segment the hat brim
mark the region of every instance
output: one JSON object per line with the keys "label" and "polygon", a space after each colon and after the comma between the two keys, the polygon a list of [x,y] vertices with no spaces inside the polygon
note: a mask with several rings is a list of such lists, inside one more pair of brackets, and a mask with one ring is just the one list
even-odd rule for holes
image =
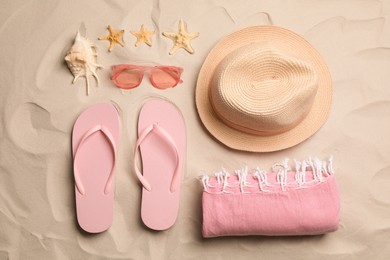
{"label": "hat brim", "polygon": [[[218,140],[232,149],[255,152],[268,152],[282,150],[296,145],[307,139],[320,129],[327,119],[331,109],[332,99],[332,80],[331,75],[326,64],[321,56],[313,46],[302,37],[292,31],[276,26],[256,26],[249,27],[233,33],[221,39],[208,55],[203,64],[198,77],[196,89],[196,105],[201,120],[208,131]],[[261,136],[245,133],[230,127],[221,120],[214,111],[210,101],[209,95],[214,73],[219,64],[228,54],[241,47],[255,42],[261,42],[272,45],[274,47],[294,54],[298,57],[311,63],[314,67],[318,77],[318,89],[311,109],[309,113],[299,124],[289,131],[277,135],[269,136]]]}

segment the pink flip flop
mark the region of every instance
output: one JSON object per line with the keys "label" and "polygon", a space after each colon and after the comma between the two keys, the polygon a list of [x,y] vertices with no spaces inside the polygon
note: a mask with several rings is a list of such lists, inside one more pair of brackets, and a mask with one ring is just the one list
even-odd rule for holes
{"label": "pink flip flop", "polygon": [[74,125],[73,132],[72,141],[75,187],[77,217],[80,227],[84,230],[91,233],[98,233],[106,230],[111,226],[113,218],[114,178],[115,165],[117,145],[120,133],[120,125],[119,116],[116,109],[113,105],[107,103],[103,103],[92,106],[87,109],[79,116]]}
{"label": "pink flip flop", "polygon": [[[175,222],[178,214],[181,172],[185,161],[186,147],[186,133],[184,120],[179,110],[172,103],[159,99],[152,99],[144,104],[140,112],[138,122],[138,139],[135,147],[134,156],[134,162],[135,172],[143,186],[142,192],[141,215],[144,224],[151,229],[156,230],[165,230],[171,227]],[[143,173],[138,169],[136,161],[139,146],[141,154]]]}

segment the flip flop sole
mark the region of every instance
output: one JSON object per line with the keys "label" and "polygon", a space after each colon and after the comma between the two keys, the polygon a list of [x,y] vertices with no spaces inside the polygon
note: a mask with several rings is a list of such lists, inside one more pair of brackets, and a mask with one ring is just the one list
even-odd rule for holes
{"label": "flip flop sole", "polygon": [[[180,183],[180,175],[178,181],[179,185],[173,193],[170,189],[172,180],[176,165],[176,160],[175,153],[169,145],[157,135],[153,134],[149,134],[140,145],[140,149],[142,161],[143,175],[152,187],[151,191],[142,188],[141,217],[144,224],[148,227],[155,230],[164,230],[169,228],[175,223],[178,213],[179,205]],[[181,162],[181,168],[177,174],[181,174],[184,165],[186,153],[186,132],[184,120],[178,108],[169,102],[158,99],[152,99],[145,103],[140,111],[138,123],[138,132],[139,136],[147,127],[156,123],[170,135],[177,146],[179,158]]]}
{"label": "flip flop sole", "polygon": [[114,106],[107,103],[93,105],[87,109],[79,116],[74,125],[72,139],[72,146],[73,156],[77,152],[77,162],[74,162],[74,168],[77,168],[77,173],[86,193],[82,194],[75,185],[77,219],[80,226],[83,230],[92,233],[98,233],[106,230],[111,226],[113,218],[113,204],[114,194],[113,190],[114,182],[112,182],[112,190],[105,195],[105,188],[111,171],[115,164],[115,158],[113,155],[113,149],[109,141],[102,131],[97,131],[90,136],[80,145],[83,136],[92,128],[98,125],[102,125],[109,131],[113,138],[115,148],[118,142],[120,133],[120,122],[118,113]]}

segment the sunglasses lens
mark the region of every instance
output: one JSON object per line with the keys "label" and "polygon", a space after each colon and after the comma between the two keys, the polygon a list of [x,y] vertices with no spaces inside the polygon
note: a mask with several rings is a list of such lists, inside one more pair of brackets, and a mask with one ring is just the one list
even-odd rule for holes
{"label": "sunglasses lens", "polygon": [[136,69],[128,69],[121,72],[116,76],[115,81],[117,83],[118,87],[125,89],[130,89],[136,87],[140,84],[141,80],[140,71]]}
{"label": "sunglasses lens", "polygon": [[179,83],[180,79],[180,74],[178,71],[170,70],[165,70],[157,68],[153,70],[152,70],[150,78],[151,78],[152,83],[156,88],[163,89],[170,88],[175,86]]}

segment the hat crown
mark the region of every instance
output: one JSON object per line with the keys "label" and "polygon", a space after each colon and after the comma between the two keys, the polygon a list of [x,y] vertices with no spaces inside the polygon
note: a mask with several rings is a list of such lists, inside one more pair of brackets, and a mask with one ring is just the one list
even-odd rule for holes
{"label": "hat crown", "polygon": [[228,55],[220,62],[215,72],[210,90],[210,101],[215,111],[223,122],[231,127],[247,133],[263,136],[274,135],[285,132],[293,128],[303,120],[310,111],[318,88],[318,79],[314,68],[309,62],[299,59],[269,45],[261,43],[253,43],[239,48]]}

